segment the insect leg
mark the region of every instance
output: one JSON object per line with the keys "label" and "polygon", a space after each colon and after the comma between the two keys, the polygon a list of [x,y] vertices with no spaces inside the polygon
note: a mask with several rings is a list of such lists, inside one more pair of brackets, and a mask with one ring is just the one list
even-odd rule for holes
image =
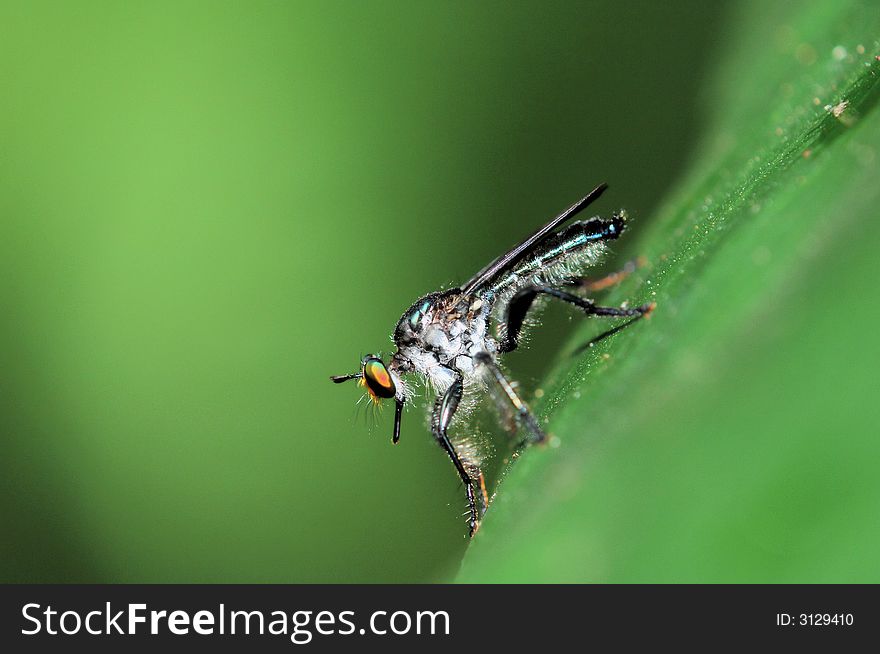
{"label": "insect leg", "polygon": [[540,427],[535,417],[525,402],[518,394],[513,384],[505,375],[491,355],[485,352],[476,353],[474,358],[477,363],[486,367],[492,381],[496,383],[517,414],[521,423],[525,424],[530,434],[529,438],[530,442],[542,442],[546,440],[546,435]]}
{"label": "insect leg", "polygon": [[474,534],[479,524],[475,494],[475,483],[447,435],[447,430],[451,421],[457,410],[463,394],[463,386],[461,377],[458,377],[442,396],[438,397],[433,410],[431,423],[433,435],[449,456],[465,486],[470,516],[469,522],[470,536]]}
{"label": "insect leg", "polygon": [[600,278],[584,278],[575,280],[569,285],[578,287],[588,292],[596,292],[605,290],[620,283],[636,270],[640,266],[644,265],[644,260],[640,257],[639,259],[627,261],[623,268],[617,271],[608,274]]}
{"label": "insect leg", "polygon": [[636,316],[627,321],[608,330],[591,339],[573,351],[572,356],[576,356],[603,340],[625,329],[644,316]]}
{"label": "insect leg", "polygon": [[526,315],[535,299],[540,294],[545,294],[575,305],[581,309],[588,315],[611,317],[642,317],[649,314],[656,305],[651,303],[632,308],[622,308],[598,306],[591,300],[583,298],[561,290],[545,286],[532,286],[520,290],[513,298],[508,306],[505,336],[500,345],[500,352],[508,352],[514,350],[518,345],[518,340]]}

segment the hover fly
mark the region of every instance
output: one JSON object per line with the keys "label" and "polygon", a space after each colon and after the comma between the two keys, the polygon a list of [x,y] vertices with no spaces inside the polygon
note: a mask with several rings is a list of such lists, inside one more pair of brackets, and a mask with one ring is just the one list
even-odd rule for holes
{"label": "hover fly", "polygon": [[378,354],[365,356],[357,373],[330,377],[335,384],[356,379],[374,403],[393,399],[396,405],[392,441],[398,443],[404,406],[414,395],[404,376],[419,376],[437,395],[429,416],[432,435],[451,460],[464,485],[467,498],[469,530],[473,536],[489,503],[478,449],[464,436],[455,436],[448,431],[456,415],[466,414],[486,390],[496,401],[508,425],[525,432],[525,442],[538,443],[547,440],[543,429],[500,364],[501,356],[518,348],[527,318],[537,299],[544,296],[571,304],[590,316],[643,318],[653,310],[653,303],[631,308],[600,306],[575,291],[598,290],[618,280],[622,272],[590,283],[579,277],[584,269],[597,263],[606,249],[606,243],[619,237],[625,228],[625,213],[619,211],[607,219],[596,217],[562,226],[597,199],[608,187],[603,183],[506,253],[493,260],[460,287],[433,292],[417,300],[403,313],[392,335],[397,349],[386,364]]}

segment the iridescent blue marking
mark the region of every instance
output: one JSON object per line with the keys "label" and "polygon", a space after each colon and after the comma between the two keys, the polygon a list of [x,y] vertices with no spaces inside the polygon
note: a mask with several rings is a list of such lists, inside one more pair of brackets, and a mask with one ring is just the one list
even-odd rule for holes
{"label": "iridescent blue marking", "polygon": [[[546,267],[556,260],[584,248],[593,242],[607,239],[607,233],[587,233],[581,232],[573,237],[563,241],[539,254],[534,258],[518,267],[491,288],[496,293],[520,279]],[[613,234],[616,230],[612,224],[608,232]]]}

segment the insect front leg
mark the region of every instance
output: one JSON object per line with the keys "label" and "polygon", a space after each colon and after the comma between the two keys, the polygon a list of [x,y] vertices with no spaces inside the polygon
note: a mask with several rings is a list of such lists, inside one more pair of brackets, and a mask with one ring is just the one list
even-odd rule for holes
{"label": "insect front leg", "polygon": [[574,305],[581,309],[588,315],[592,315],[608,317],[643,317],[649,314],[655,307],[655,303],[651,303],[632,308],[607,307],[597,305],[592,301],[558,289],[546,286],[529,286],[516,293],[508,305],[505,335],[500,344],[500,352],[509,352],[517,348],[520,333],[526,316],[537,296],[542,293]]}
{"label": "insect front leg", "polygon": [[475,492],[476,481],[479,481],[483,494],[484,508],[486,503],[485,489],[482,474],[478,472],[476,480],[468,470],[449,438],[447,433],[449,425],[458,408],[463,395],[463,387],[462,378],[458,376],[446,392],[437,398],[432,415],[432,433],[451,459],[466,489],[469,513],[469,532],[472,537],[479,526],[479,520]]}
{"label": "insect front leg", "polygon": [[545,433],[540,427],[537,420],[526,403],[519,395],[514,385],[506,376],[492,356],[486,352],[480,352],[475,355],[474,359],[477,364],[484,367],[488,373],[490,382],[496,384],[500,390],[502,398],[509,403],[517,415],[519,422],[525,426],[529,433],[528,440],[535,443],[544,442],[547,438]]}

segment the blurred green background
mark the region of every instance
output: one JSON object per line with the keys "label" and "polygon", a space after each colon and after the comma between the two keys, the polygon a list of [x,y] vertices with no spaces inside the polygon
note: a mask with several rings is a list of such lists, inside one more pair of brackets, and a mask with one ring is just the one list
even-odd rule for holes
{"label": "blurred green background", "polygon": [[[738,9],[706,2],[471,3],[64,3],[2,4],[0,136],[0,444],[0,581],[181,582],[413,582],[451,579],[467,545],[461,490],[451,466],[427,433],[422,409],[407,412],[401,444],[390,445],[390,411],[377,418],[356,414],[357,389],[329,384],[328,375],[354,371],[363,353],[390,350],[389,335],[401,312],[420,294],[461,280],[601,180],[613,185],[602,210],[624,205],[643,226],[691,156],[704,121],[706,82]],[[539,347],[511,363],[526,387],[542,376],[553,353]],[[550,348],[570,327],[552,316],[537,343]]]}

